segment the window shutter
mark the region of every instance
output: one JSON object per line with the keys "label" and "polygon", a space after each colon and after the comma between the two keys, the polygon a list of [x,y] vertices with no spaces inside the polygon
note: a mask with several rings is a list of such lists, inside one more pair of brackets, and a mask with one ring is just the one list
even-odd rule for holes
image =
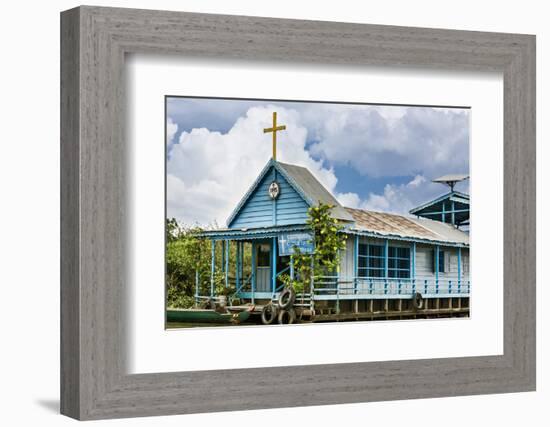
{"label": "window shutter", "polygon": [[431,251],[431,264],[432,272],[435,273],[436,271],[437,266],[436,259],[436,251],[437,250],[433,249]]}

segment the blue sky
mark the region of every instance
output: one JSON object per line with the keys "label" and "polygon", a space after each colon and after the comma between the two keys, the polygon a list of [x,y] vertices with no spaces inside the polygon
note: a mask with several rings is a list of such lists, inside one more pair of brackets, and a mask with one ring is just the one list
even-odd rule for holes
{"label": "blue sky", "polygon": [[[271,135],[262,133],[263,128],[271,125],[272,111],[277,111],[279,123],[287,125],[287,130],[278,133],[278,160],[307,167],[345,206],[404,214],[413,207],[445,192],[445,187],[430,180],[449,173],[469,173],[470,109],[354,104],[320,103],[169,97],[166,104],[167,120],[167,214],[186,224],[223,225],[231,211],[271,156]],[[466,182],[457,189],[469,191]]]}

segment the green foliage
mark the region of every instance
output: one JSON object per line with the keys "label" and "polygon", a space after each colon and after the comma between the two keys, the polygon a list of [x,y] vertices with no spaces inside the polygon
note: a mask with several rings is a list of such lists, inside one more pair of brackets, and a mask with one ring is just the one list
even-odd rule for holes
{"label": "green foliage", "polygon": [[236,291],[234,284],[230,281],[227,287],[225,281],[225,274],[221,271],[215,271],[214,276],[214,285],[215,295],[220,296],[218,295],[229,296],[235,293]]}
{"label": "green foliage", "polygon": [[[200,234],[204,229],[197,227],[186,227],[179,224],[174,218],[166,220],[166,297],[168,306],[176,308],[188,308],[193,306],[195,301],[196,279],[198,278],[200,295],[209,295],[211,284],[210,280],[211,270],[211,240],[201,238]],[[228,288],[225,284],[225,274],[221,271],[222,259],[221,243],[217,243],[215,263],[214,284],[215,295],[224,295],[229,296],[235,293],[234,271],[236,262],[236,245],[230,245],[229,258],[230,279]],[[251,272],[250,261],[251,257],[250,245],[245,245],[243,257],[244,268],[243,273],[244,277],[248,277]]]}
{"label": "green foliage", "polygon": [[166,232],[167,230],[166,243],[166,269],[167,305],[171,307],[185,308],[190,307],[194,304],[195,282],[196,276],[198,272],[199,280],[203,288],[205,286],[204,279],[207,275],[210,269],[210,258],[208,255],[210,251],[210,242],[203,239],[198,238],[198,234],[202,231],[200,228],[186,228],[182,227],[173,219],[167,221]]}
{"label": "green foliage", "polygon": [[340,260],[340,251],[345,250],[346,235],[339,232],[343,228],[339,223],[339,221],[331,216],[331,212],[333,206],[320,203],[317,206],[309,207],[307,224],[312,234],[314,242],[314,250],[312,254],[304,254],[295,246],[293,256],[295,277],[293,281],[288,274],[281,275],[280,278],[286,287],[292,287],[299,293],[310,290],[312,276],[314,277],[335,275],[338,271]]}

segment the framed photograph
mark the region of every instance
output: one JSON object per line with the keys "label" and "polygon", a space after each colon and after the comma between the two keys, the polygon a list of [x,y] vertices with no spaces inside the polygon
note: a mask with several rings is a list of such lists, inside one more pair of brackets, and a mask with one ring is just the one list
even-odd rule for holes
{"label": "framed photograph", "polygon": [[[469,264],[470,200],[466,183],[469,177],[469,109],[410,106],[327,103],[321,102],[199,98],[166,96],[167,157],[166,178],[167,224],[166,236],[167,328],[235,325],[320,323],[383,319],[407,319],[469,316]],[[429,181],[424,174],[438,176]],[[455,169],[462,173],[443,174]]]}
{"label": "framed photograph", "polygon": [[72,418],[91,419],[193,413],[535,390],[535,36],[79,6],[61,14],[61,162],[62,166],[61,247],[61,411]]}

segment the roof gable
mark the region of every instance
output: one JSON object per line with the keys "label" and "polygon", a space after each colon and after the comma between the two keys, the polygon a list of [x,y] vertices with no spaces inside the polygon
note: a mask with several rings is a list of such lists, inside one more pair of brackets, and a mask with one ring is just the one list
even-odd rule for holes
{"label": "roof gable", "polygon": [[[227,221],[228,228],[261,227],[276,225],[303,224],[307,221],[307,208],[322,203],[332,205],[332,216],[342,221],[353,221],[353,217],[344,209],[334,197],[311,173],[307,168],[278,162],[271,159],[266,165],[252,185],[237,205]],[[274,179],[281,185],[281,194],[275,201],[268,198],[267,187]]]}
{"label": "roof gable", "polygon": [[[227,222],[228,228],[254,228],[286,225],[305,224],[307,220],[307,212],[311,202],[301,193],[301,189],[295,188],[295,184],[289,181],[280,171],[275,162],[269,162],[239,203]],[[273,200],[269,195],[268,188],[273,181],[278,182],[280,194]]]}

